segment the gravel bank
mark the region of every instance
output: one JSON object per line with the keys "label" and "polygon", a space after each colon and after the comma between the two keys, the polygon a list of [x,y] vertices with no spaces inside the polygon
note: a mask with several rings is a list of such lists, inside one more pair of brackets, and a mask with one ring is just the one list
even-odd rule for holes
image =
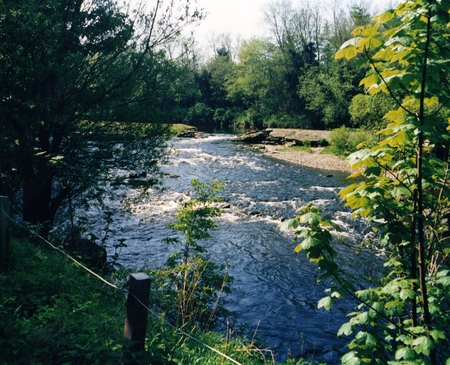
{"label": "gravel bank", "polygon": [[260,145],[259,148],[268,155],[274,158],[292,163],[314,168],[333,171],[352,172],[352,170],[348,165],[348,161],[334,155],[328,154],[322,154],[322,148],[312,148],[312,153],[301,151],[282,151],[287,146],[264,145]]}

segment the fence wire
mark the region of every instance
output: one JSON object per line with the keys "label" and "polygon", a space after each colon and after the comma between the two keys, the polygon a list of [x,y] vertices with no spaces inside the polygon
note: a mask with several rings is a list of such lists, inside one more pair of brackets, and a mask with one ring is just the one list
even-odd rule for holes
{"label": "fence wire", "polygon": [[161,316],[146,305],[137,297],[132,293],[128,291],[125,291],[116,285],[108,281],[78,261],[62,249],[56,246],[42,236],[16,221],[7,213],[2,208],[0,212],[12,222],[18,226],[41,240],[55,250],[62,254],[91,275],[105,284],[128,295],[132,295],[148,312],[174,330],[178,333],[192,340],[237,365],[244,365],[229,356],[188,333],[175,326],[163,318]]}

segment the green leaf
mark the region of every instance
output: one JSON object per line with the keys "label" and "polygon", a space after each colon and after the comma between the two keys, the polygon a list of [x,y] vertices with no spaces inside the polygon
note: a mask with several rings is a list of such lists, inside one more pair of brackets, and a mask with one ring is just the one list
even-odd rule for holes
{"label": "green leaf", "polygon": [[437,283],[445,287],[449,287],[450,285],[450,276],[443,276],[445,277],[440,277],[436,280],[436,284]]}
{"label": "green leaf", "polygon": [[404,300],[409,299],[414,299],[416,294],[414,290],[410,289],[404,289],[400,291],[400,298]]}
{"label": "green leaf", "polygon": [[395,16],[394,10],[389,10],[381,14],[377,17],[380,22],[382,24],[387,22],[393,19]]}
{"label": "green leaf", "polygon": [[418,354],[422,354],[428,357],[431,351],[434,347],[434,343],[433,342],[430,338],[423,336],[416,338],[412,343],[413,348],[416,353]]}
{"label": "green leaf", "polygon": [[358,365],[362,364],[362,362],[359,358],[355,356],[355,352],[353,351],[346,354],[341,358],[342,364],[343,365]]}
{"label": "green leaf", "polygon": [[376,74],[375,73],[368,76],[361,80],[360,85],[366,87],[364,88],[368,88],[374,85],[374,84],[378,84],[380,80],[380,77]]}
{"label": "green leaf", "polygon": [[322,307],[329,311],[334,303],[333,297],[328,296],[319,300],[318,305],[319,310]]}
{"label": "green leaf", "polygon": [[415,356],[415,353],[408,347],[405,347],[398,349],[395,354],[395,359],[398,360],[402,360],[400,359],[407,360],[413,360]]}
{"label": "green leaf", "polygon": [[411,192],[404,186],[399,186],[397,187],[396,187],[391,190],[391,194],[395,199],[399,199],[405,197],[409,197],[411,196]]}
{"label": "green leaf", "polygon": [[340,327],[340,328],[337,334],[337,336],[341,336],[342,334],[346,336],[349,336],[353,331],[353,327],[352,323],[348,322],[344,324]]}
{"label": "green leaf", "polygon": [[288,231],[292,229],[297,229],[299,225],[298,219],[294,218],[293,219],[289,219],[284,221],[278,225],[277,229],[278,229],[281,231]]}
{"label": "green leaf", "polygon": [[357,48],[355,46],[351,45],[345,48],[341,48],[335,55],[335,58],[338,59],[344,57],[348,60],[349,60],[357,56],[359,52]]}
{"label": "green leaf", "polygon": [[372,349],[376,348],[378,342],[377,341],[376,337],[372,335],[369,333],[366,334],[366,339],[365,343],[368,348],[372,348]]}
{"label": "green leaf", "polygon": [[436,341],[440,340],[441,339],[445,339],[446,337],[445,333],[441,331],[435,329],[430,331],[430,336]]}
{"label": "green leaf", "polygon": [[302,224],[308,223],[309,225],[314,226],[319,225],[324,219],[322,215],[314,212],[309,212],[300,216],[300,223],[304,223]]}
{"label": "green leaf", "polygon": [[370,316],[368,312],[362,312],[355,316],[354,318],[355,322],[362,325],[365,324],[369,323],[370,319]]}
{"label": "green leaf", "polygon": [[322,259],[318,264],[320,270],[327,271],[325,272],[333,273],[338,269],[338,265],[333,261],[332,260]]}

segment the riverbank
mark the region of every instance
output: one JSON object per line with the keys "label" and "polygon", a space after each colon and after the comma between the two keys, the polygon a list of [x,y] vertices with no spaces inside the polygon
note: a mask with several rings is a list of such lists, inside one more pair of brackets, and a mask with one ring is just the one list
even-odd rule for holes
{"label": "riverbank", "polygon": [[293,149],[288,147],[299,145],[303,142],[308,141],[311,146],[316,145],[322,145],[319,141],[325,141],[330,142],[330,131],[298,129],[270,128],[265,131],[265,140],[252,145],[257,149],[274,158],[288,162],[317,169],[345,172],[352,172],[347,160],[338,156],[324,152],[324,147],[311,147],[311,152]]}
{"label": "riverbank", "polygon": [[280,160],[292,163],[317,169],[345,172],[352,172],[352,169],[348,166],[348,161],[340,157],[327,153],[323,153],[324,147],[311,148],[312,152],[293,150],[294,149],[285,148],[288,146],[270,145],[259,145],[256,147],[267,155]]}

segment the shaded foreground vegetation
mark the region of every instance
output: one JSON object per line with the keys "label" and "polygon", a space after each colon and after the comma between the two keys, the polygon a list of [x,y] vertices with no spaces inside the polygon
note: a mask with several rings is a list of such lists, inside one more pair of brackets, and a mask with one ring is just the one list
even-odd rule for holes
{"label": "shaded foreground vegetation", "polygon": [[[0,330],[0,364],[122,364],[122,351],[127,344],[123,336],[125,316],[126,288],[115,289],[103,283],[60,254],[49,249],[43,243],[35,242],[30,236],[12,240],[12,253],[7,268],[0,273],[0,319],[2,323]],[[207,348],[177,332],[160,318],[149,313],[146,346],[147,353],[138,362],[144,364],[227,364],[227,361]],[[270,355],[265,359],[266,354],[252,343],[248,344],[241,338],[230,338],[225,334],[193,329],[188,333],[244,364],[267,364],[272,363]],[[125,278],[118,274],[108,278],[121,286]]]}

